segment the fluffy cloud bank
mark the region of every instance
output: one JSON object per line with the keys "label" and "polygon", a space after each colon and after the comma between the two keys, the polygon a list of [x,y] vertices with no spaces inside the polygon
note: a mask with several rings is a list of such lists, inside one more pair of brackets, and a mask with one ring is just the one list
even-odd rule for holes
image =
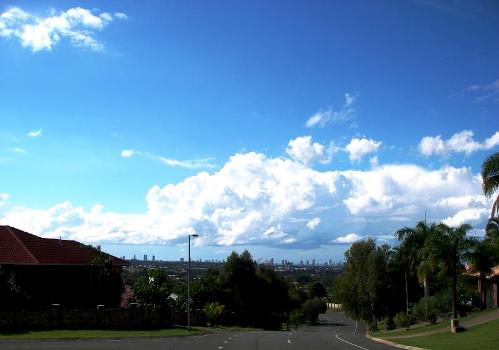
{"label": "fluffy cloud bank", "polygon": [[[490,205],[481,193],[481,179],[468,168],[443,167],[434,171],[411,164],[382,165],[369,170],[317,171],[301,160],[277,157],[272,158],[260,153],[251,152],[234,154],[219,170],[212,173],[201,172],[178,183],[152,187],[145,197],[148,209],[145,213],[127,214],[107,211],[99,204],[88,210],[66,201],[44,211],[6,204],[0,219],[0,224],[6,224],[50,237],[62,237],[90,243],[143,243],[172,244],[185,241],[186,234],[197,232],[200,236],[194,244],[227,246],[241,244],[249,244],[285,247],[315,248],[323,245],[350,243],[360,237],[389,237],[400,227],[413,224],[423,218],[426,211],[430,221],[445,221],[453,226],[467,221],[478,229],[484,226]],[[1,201],[6,202],[9,197],[3,196]]]}
{"label": "fluffy cloud bank", "polygon": [[436,136],[427,136],[422,139],[419,144],[419,149],[422,154],[426,156],[437,155],[441,156],[453,153],[462,153],[469,155],[480,150],[489,150],[499,145],[499,131],[495,132],[493,135],[482,142],[475,141],[473,137],[474,133],[469,130],[464,130],[455,134],[449,140],[443,140],[440,135]]}
{"label": "fluffy cloud bank", "polygon": [[53,9],[48,16],[42,17],[29,13],[17,7],[12,7],[0,14],[0,36],[9,39],[17,39],[23,47],[28,47],[34,52],[45,50],[50,51],[61,39],[65,38],[69,40],[73,46],[91,49],[95,51],[99,51],[103,49],[103,44],[96,40],[94,36],[96,31],[101,30],[115,19],[123,20],[127,18],[126,14],[122,13],[113,13],[104,12],[100,13],[79,7],[73,8],[63,12],[57,13]]}

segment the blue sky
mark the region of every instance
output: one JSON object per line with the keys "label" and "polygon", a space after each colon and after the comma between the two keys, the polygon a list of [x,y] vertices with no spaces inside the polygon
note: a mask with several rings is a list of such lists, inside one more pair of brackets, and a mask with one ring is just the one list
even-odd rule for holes
{"label": "blue sky", "polygon": [[481,195],[479,172],[484,157],[499,150],[499,5],[493,1],[386,1],[382,2],[258,1],[251,2],[125,1],[14,1],[0,3],[0,222],[49,237],[62,237],[102,245],[117,255],[154,254],[160,258],[178,258],[184,254],[186,233],[200,233],[195,252],[199,258],[223,258],[234,249],[248,248],[258,258],[339,260],[352,241],[370,236],[390,244],[395,230],[422,218],[426,209],[429,219],[454,224],[469,222],[480,235],[491,203]]}

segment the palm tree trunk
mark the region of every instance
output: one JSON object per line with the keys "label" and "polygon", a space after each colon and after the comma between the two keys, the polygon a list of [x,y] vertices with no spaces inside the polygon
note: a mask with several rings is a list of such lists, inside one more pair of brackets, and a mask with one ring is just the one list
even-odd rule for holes
{"label": "palm tree trunk", "polygon": [[453,319],[457,319],[457,273],[457,269],[456,264],[453,264],[452,271],[452,281],[453,287],[452,285],[453,290],[452,305],[452,315]]}
{"label": "palm tree trunk", "polygon": [[428,306],[429,290],[429,286],[428,277],[425,273],[423,280],[424,287],[425,305],[425,321],[427,320],[428,310]]}
{"label": "palm tree trunk", "polygon": [[408,329],[410,328],[409,315],[409,303],[408,286],[408,282],[407,271],[405,271],[405,284],[406,310],[406,328]]}

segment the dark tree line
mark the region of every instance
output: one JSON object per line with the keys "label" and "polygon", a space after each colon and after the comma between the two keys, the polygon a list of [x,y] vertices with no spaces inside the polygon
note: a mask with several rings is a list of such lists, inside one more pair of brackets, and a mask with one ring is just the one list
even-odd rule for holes
{"label": "dark tree line", "polygon": [[[234,325],[272,329],[280,328],[283,323],[316,322],[320,312],[325,312],[326,305],[324,300],[327,292],[323,284],[317,281],[313,281],[304,289],[296,286],[267,266],[257,264],[247,250],[240,254],[233,252],[227,259],[220,270],[208,269],[199,280],[191,282],[191,309],[194,313],[201,312],[210,324]],[[141,306],[150,306],[168,308],[174,313],[181,316],[186,313],[186,284],[174,285],[162,270],[149,270],[137,279],[134,285],[134,299]]]}

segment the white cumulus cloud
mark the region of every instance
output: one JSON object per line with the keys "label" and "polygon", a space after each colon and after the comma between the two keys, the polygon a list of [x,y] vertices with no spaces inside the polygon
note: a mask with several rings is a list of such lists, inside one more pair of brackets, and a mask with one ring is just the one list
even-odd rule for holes
{"label": "white cumulus cloud", "polygon": [[499,145],[499,131],[496,132],[490,137],[481,142],[474,140],[474,133],[469,130],[464,130],[453,135],[447,140],[442,139],[441,135],[433,136],[427,136],[423,137],[419,144],[419,150],[423,155],[428,156],[434,155],[443,156],[452,153],[462,153],[469,155],[477,151],[491,149]]}
{"label": "white cumulus cloud", "polygon": [[450,226],[455,227],[465,223],[473,225],[476,224],[481,224],[486,221],[490,211],[486,208],[468,208],[459,211],[455,214],[443,220],[444,223]]}
{"label": "white cumulus cloud", "polygon": [[341,236],[335,239],[333,242],[339,244],[351,244],[363,238],[355,233],[351,233],[344,236]]}
{"label": "white cumulus cloud", "polygon": [[302,136],[294,139],[290,140],[286,149],[286,153],[293,159],[298,161],[306,165],[310,165],[318,161],[324,164],[331,162],[332,153],[334,152],[334,148],[332,147],[327,148],[323,145],[319,143],[314,143],[311,136]]}
{"label": "white cumulus cloud", "polygon": [[352,138],[349,144],[345,146],[345,151],[349,154],[349,158],[352,162],[359,161],[366,155],[370,153],[376,152],[381,144],[381,141],[376,141],[372,139],[362,138]]}
{"label": "white cumulus cloud", "polygon": [[102,50],[104,46],[95,37],[95,32],[101,30],[116,18],[121,19],[126,19],[126,15],[122,13],[117,13],[113,14],[105,12],[100,13],[79,7],[72,8],[62,12],[57,13],[53,12],[45,17],[29,13],[17,7],[12,7],[0,14],[0,37],[18,40],[23,47],[29,48],[34,52],[45,50],[49,51],[63,39],[68,39],[73,46],[78,47],[87,48],[96,51]]}

